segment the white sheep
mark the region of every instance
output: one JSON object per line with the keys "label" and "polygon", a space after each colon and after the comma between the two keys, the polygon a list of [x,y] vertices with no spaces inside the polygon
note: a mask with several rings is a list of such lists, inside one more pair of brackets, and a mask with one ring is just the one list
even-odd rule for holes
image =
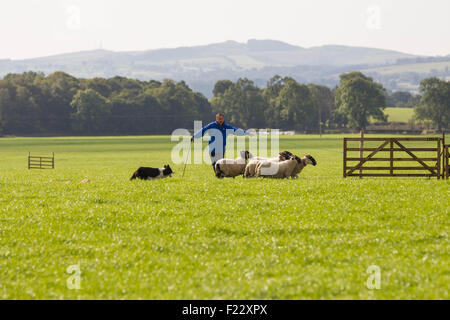
{"label": "white sheep", "polygon": [[273,178],[286,178],[291,177],[293,171],[298,163],[294,156],[288,160],[282,161],[277,162],[263,161],[256,165],[256,175],[257,177],[261,176]]}
{"label": "white sheep", "polygon": [[310,155],[306,155],[302,158],[300,158],[296,155],[295,155],[288,151],[284,151],[279,153],[280,157],[287,159],[293,157],[297,160],[297,164],[293,171],[291,175],[292,178],[298,178],[298,175],[307,164],[312,164],[310,165],[316,166],[317,163],[315,159]]}
{"label": "white sheep", "polygon": [[251,159],[247,164],[244,171],[244,175],[243,175],[245,178],[254,177],[256,173],[256,165],[262,161],[259,159]]}
{"label": "white sheep", "polygon": [[289,151],[285,151],[281,153],[280,153],[278,157],[269,158],[263,157],[253,157],[247,164],[244,171],[244,176],[245,178],[254,177],[256,176],[256,168],[259,163],[264,162],[276,162],[285,161],[287,158],[285,153]]}
{"label": "white sheep", "polygon": [[240,151],[240,157],[235,159],[221,159],[216,162],[215,167],[216,178],[231,177],[235,177],[241,174],[243,174],[247,163],[248,159],[252,158],[251,152],[246,151]]}

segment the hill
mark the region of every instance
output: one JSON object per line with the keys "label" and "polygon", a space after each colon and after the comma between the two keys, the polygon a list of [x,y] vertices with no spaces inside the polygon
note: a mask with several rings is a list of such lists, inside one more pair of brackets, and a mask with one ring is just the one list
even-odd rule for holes
{"label": "hill", "polygon": [[[21,73],[28,70],[41,71],[47,74],[57,71],[63,71],[78,77],[86,78],[123,76],[142,80],[171,78],[175,80],[184,80],[195,90],[200,91],[207,96],[211,96],[211,89],[216,81],[222,79],[235,80],[240,77],[247,77],[255,81],[258,85],[263,86],[275,74],[292,77],[301,82],[311,82],[331,86],[337,85],[339,73],[355,70],[364,70],[392,90],[402,88],[413,91],[417,88],[418,80],[437,70],[438,76],[449,76],[448,67],[450,56],[443,63],[443,68],[436,69],[429,64],[436,62],[427,58],[391,50],[335,45],[329,45],[305,48],[274,40],[252,40],[242,43],[231,41],[200,46],[171,48],[143,51],[117,52],[105,50],[98,50],[70,53],[24,60],[0,60],[0,77],[10,73]],[[415,62],[424,58],[428,59],[425,67]],[[396,65],[401,61],[401,66]]]}

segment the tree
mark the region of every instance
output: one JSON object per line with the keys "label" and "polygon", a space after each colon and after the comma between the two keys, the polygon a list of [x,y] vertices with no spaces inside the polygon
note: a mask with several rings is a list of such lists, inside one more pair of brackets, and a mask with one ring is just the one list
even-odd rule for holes
{"label": "tree", "polygon": [[41,80],[39,85],[42,87],[42,100],[39,102],[41,114],[45,115],[41,122],[42,128],[41,132],[52,133],[69,133],[70,131],[72,119],[71,118],[72,109],[70,104],[74,96],[81,87],[81,83],[80,80],[64,72],[56,72]]}
{"label": "tree", "polygon": [[0,136],[8,132],[9,120],[9,116],[10,116],[8,108],[12,103],[11,100],[9,88],[8,88],[2,83],[0,83]]}
{"label": "tree", "polygon": [[262,95],[261,91],[254,83],[254,82],[245,78],[240,78],[237,82],[232,84],[224,93],[214,97],[211,100],[211,107],[214,113],[220,112],[225,113],[227,120],[238,126],[245,128],[259,128],[264,127],[266,123],[264,117],[264,113],[267,107],[267,104]]}
{"label": "tree", "polygon": [[370,117],[384,121],[386,121],[386,118],[383,112],[386,102],[386,91],[381,84],[374,82],[372,78],[366,76],[359,72],[352,72],[340,75],[340,85],[335,94],[335,102],[339,107],[339,111],[348,117],[350,126],[359,130],[365,129],[369,122]]}
{"label": "tree", "polygon": [[126,89],[122,89],[119,94],[114,96],[111,100],[111,105],[110,126],[109,131],[115,134],[151,134],[164,132],[164,119],[159,119],[158,117],[161,113],[161,106],[153,95],[147,91],[142,92],[137,95],[132,90]]}
{"label": "tree", "polygon": [[161,111],[155,115],[163,125],[164,132],[171,131],[177,128],[191,128],[194,120],[200,120],[211,119],[211,111],[209,102],[203,95],[195,94],[187,85],[183,80],[177,83],[173,80],[165,79],[158,88],[148,88],[147,92],[156,98],[161,107]]}
{"label": "tree", "polygon": [[0,120],[3,132],[7,134],[35,134],[40,132],[42,119],[45,115],[41,113],[39,104],[42,100],[42,91],[38,84],[44,77],[43,73],[30,72],[26,72],[22,74],[9,74],[5,76],[3,80],[0,80]]}
{"label": "tree", "polygon": [[408,107],[408,103],[413,96],[412,94],[406,91],[397,91],[387,96],[386,101],[386,106],[391,107]]}
{"label": "tree", "polygon": [[0,134],[71,134],[75,133],[90,134],[103,134],[107,133],[128,134],[170,133],[176,128],[191,127],[194,120],[210,121],[212,113],[209,101],[200,93],[192,91],[184,81],[176,82],[169,79],[162,81],[142,81],[120,77],[109,78],[79,79],[63,72],[55,72],[46,77],[43,73],[28,72],[21,74],[8,74],[0,82]]}
{"label": "tree", "polygon": [[315,119],[313,120],[313,124],[317,124],[317,128],[319,129],[319,133],[321,134],[323,125],[328,124],[331,119],[331,115],[334,108],[334,97],[333,93],[330,88],[323,86],[319,85],[309,84],[308,87],[312,95],[316,112]]}
{"label": "tree", "polygon": [[35,100],[31,91],[28,87],[23,85],[19,82],[13,83],[8,80],[4,80],[0,82],[0,124],[2,132],[6,134],[34,134],[39,132],[40,126],[40,118],[39,107]]}
{"label": "tree", "polygon": [[315,116],[313,96],[306,85],[300,84],[292,79],[288,79],[280,91],[276,103],[279,107],[282,124],[283,128],[310,130],[315,126],[311,123]]}
{"label": "tree", "polygon": [[103,96],[107,98],[108,98],[112,95],[113,89],[111,85],[108,81],[107,79],[101,78],[94,78],[92,79],[87,80],[86,87],[90,89],[92,89],[96,91]]}
{"label": "tree", "polygon": [[213,94],[214,96],[223,95],[227,89],[233,85],[233,82],[229,80],[221,80],[217,81],[213,89]]}
{"label": "tree", "polygon": [[70,104],[74,110],[73,117],[75,121],[74,125],[74,129],[80,133],[87,134],[97,134],[101,132],[103,133],[107,127],[108,122],[111,109],[111,104],[108,100],[93,89],[87,89],[85,90],[79,90],[75,95],[71,103]]}
{"label": "tree", "polygon": [[266,125],[273,128],[279,128],[283,127],[283,121],[281,115],[281,106],[278,102],[279,93],[283,88],[285,86],[286,82],[291,80],[296,81],[289,77],[282,78],[277,74],[268,81],[266,86],[263,91],[262,94],[267,103],[267,107],[265,113]]}
{"label": "tree", "polygon": [[416,118],[422,120],[428,119],[438,126],[439,132],[450,126],[450,82],[445,81],[437,78],[428,78],[421,81],[419,89],[422,95],[419,105],[415,109]]}
{"label": "tree", "polygon": [[391,93],[387,96],[386,101],[386,106],[389,107],[403,107],[412,108],[416,106],[420,102],[421,96],[419,95],[413,95],[409,92],[405,91],[397,91],[392,93]]}

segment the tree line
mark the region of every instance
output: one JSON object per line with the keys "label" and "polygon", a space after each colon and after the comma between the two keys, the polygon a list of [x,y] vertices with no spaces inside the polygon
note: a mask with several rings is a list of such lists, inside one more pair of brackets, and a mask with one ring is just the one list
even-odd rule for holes
{"label": "tree line", "polygon": [[21,74],[9,74],[0,81],[0,129],[3,134],[25,135],[30,134],[82,135],[121,134],[146,134],[169,133],[176,127],[192,127],[193,120],[211,120],[211,110],[209,102],[202,94],[194,92],[182,81],[177,83],[171,80],[157,81],[141,81],[120,77],[108,78],[79,79],[62,72],[56,72],[45,77],[42,73],[28,72]]}
{"label": "tree line", "polygon": [[27,72],[20,74],[7,74],[0,82],[0,135],[116,135],[139,134],[168,134],[177,128],[192,128],[194,119],[209,123],[217,112],[222,112],[233,125],[245,128],[275,128],[312,133],[327,129],[352,128],[359,129],[367,127],[370,118],[386,120],[382,111],[388,100],[412,103],[417,103],[416,114],[418,119],[430,119],[441,129],[449,127],[450,86],[448,82],[433,78],[423,80],[420,87],[421,97],[396,94],[389,95],[379,83],[359,72],[344,73],[340,77],[340,86],[333,89],[320,85],[299,83],[291,77],[273,76],[264,88],[260,88],[251,80],[242,77],[236,81],[224,80],[217,81],[213,90],[213,96],[209,101],[203,94],[192,91],[184,81],[175,82],[169,79],[161,81],[141,81],[122,77],[81,79],[62,72],[56,72],[47,76],[38,72]]}

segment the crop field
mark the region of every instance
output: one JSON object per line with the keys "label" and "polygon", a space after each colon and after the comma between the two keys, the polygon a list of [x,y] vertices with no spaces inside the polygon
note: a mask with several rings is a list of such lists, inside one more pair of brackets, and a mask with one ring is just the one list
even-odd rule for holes
{"label": "crop field", "polygon": [[[307,166],[297,179],[216,179],[209,164],[189,164],[182,178],[183,164],[172,164],[171,151],[176,144],[167,136],[22,138],[0,138],[0,299],[356,299],[449,299],[450,267],[449,225],[450,217],[450,181],[422,178],[342,178],[342,136],[297,135],[280,137],[280,148],[301,155],[312,154],[318,163],[317,167]],[[176,173],[170,178],[151,181],[128,181],[138,166],[160,167],[169,163]],[[42,155],[55,152],[55,170],[27,170],[28,151]],[[379,270],[380,289],[367,287],[372,265]],[[74,283],[75,269],[81,272]]]}

